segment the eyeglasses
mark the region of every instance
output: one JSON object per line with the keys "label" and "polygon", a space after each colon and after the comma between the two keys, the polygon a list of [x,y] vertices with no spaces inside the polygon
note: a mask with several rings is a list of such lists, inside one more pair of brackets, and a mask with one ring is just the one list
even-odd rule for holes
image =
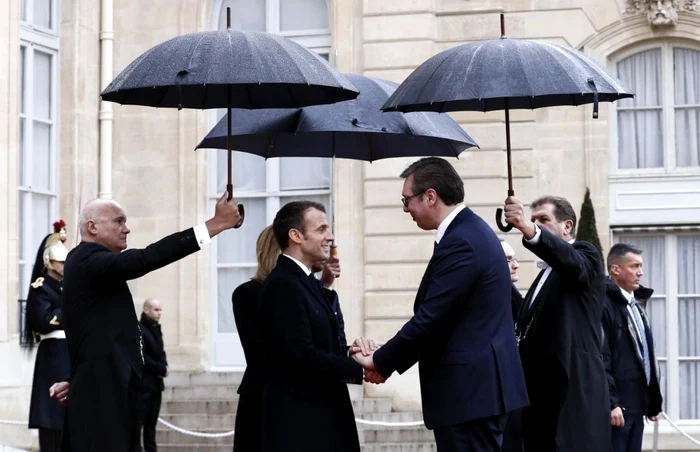
{"label": "eyeglasses", "polygon": [[507,262],[510,266],[511,265],[518,262],[516,258],[514,257],[512,258],[507,258]]}
{"label": "eyeglasses", "polygon": [[408,205],[408,204],[412,198],[423,195],[425,192],[424,190],[423,192],[417,193],[413,195],[406,197],[402,197],[401,201],[404,207],[407,207]]}

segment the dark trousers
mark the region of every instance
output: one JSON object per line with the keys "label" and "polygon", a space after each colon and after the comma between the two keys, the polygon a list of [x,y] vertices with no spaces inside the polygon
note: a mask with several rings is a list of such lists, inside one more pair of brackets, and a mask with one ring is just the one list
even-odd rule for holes
{"label": "dark trousers", "polygon": [[435,429],[434,434],[438,452],[500,452],[503,439],[503,431],[508,418],[508,414],[501,415],[470,421],[451,426]]}
{"label": "dark trousers", "polygon": [[62,431],[60,430],[42,429],[40,428],[38,432],[39,434],[39,438],[40,452],[61,452]]}
{"label": "dark trousers", "polygon": [[146,452],[157,452],[156,437],[156,427],[159,415],[161,405],[162,395],[161,391],[155,392],[143,390],[140,395],[139,416],[139,428],[143,433],[143,450]]}
{"label": "dark trousers", "polygon": [[235,431],[233,447],[234,452],[262,451],[262,390],[247,392],[240,394],[238,404],[235,421]]}
{"label": "dark trousers", "polygon": [[640,452],[642,448],[642,444],[644,427],[644,420],[642,415],[631,415],[625,414],[624,421],[625,423],[623,427],[612,427],[612,452]]}
{"label": "dark trousers", "polygon": [[502,452],[523,452],[522,439],[522,409],[518,409],[509,413],[509,417],[504,430],[503,439]]}
{"label": "dark trousers", "polygon": [[140,402],[141,382],[137,375],[132,373],[127,392],[127,409],[129,414],[127,429],[129,447],[128,452],[141,452],[139,437],[140,432],[138,419]]}

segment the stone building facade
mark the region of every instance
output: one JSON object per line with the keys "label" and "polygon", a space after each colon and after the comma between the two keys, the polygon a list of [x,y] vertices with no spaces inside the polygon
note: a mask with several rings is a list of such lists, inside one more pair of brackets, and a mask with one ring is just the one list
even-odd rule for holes
{"label": "stone building facade", "polygon": [[[644,282],[658,290],[648,309],[654,326],[669,416],[692,429],[700,417],[700,340],[695,313],[700,310],[700,20],[698,0],[337,0],[72,0],[5,0],[0,18],[0,191],[0,237],[0,359],[5,365],[0,374],[0,419],[24,420],[28,409],[33,358],[18,346],[18,300],[27,296],[28,275],[38,243],[56,218],[66,219],[69,245],[74,247],[79,206],[100,195],[118,200],[129,215],[130,247],[141,247],[160,237],[207,219],[222,185],[225,165],[224,152],[192,149],[217,120],[217,112],[156,109],[100,103],[99,92],[125,66],[145,50],[176,35],[222,27],[225,6],[233,7],[233,27],[284,34],[325,56],[341,71],[400,81],[424,60],[448,47],[499,36],[499,13],[505,12],[508,37],[550,41],[580,49],[623,79],[638,97],[615,105],[601,104],[600,119],[591,120],[592,106],[552,108],[511,112],[514,184],[517,196],[528,202],[545,193],[567,196],[578,211],[587,186],[591,191],[603,248],[623,239],[644,246],[647,271]],[[130,284],[137,302],[154,295],[164,302],[164,334],[171,364],[177,370],[221,371],[245,368],[230,308],[231,289],[252,274],[254,240],[279,206],[290,199],[311,198],[330,204],[343,267],[338,285],[349,337],[370,336],[381,342],[391,337],[411,314],[413,298],[431,251],[432,234],[418,230],[401,208],[399,174],[410,160],[398,159],[368,163],[353,161],[268,161],[236,153],[233,176],[237,194],[249,207],[245,226],[225,234],[203,251]],[[505,142],[503,112],[452,114],[482,147],[452,160],[465,181],[466,203],[489,222],[506,195]],[[414,369],[380,387],[365,387],[366,396],[392,396],[397,411],[419,407],[417,373]],[[536,274],[534,259],[521,245],[517,233],[504,235],[522,261],[520,289],[525,290]],[[23,447],[34,441],[29,431],[13,426],[0,426],[0,441]]]}

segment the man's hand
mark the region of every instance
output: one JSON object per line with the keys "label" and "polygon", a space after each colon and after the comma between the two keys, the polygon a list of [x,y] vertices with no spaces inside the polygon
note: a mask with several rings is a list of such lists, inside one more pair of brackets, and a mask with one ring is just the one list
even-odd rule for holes
{"label": "man's hand", "polygon": [[360,337],[355,339],[353,343],[349,349],[349,354],[352,358],[356,353],[360,353],[364,356],[370,356],[374,350],[376,350],[378,347],[373,339],[369,338]]}
{"label": "man's hand", "polygon": [[59,382],[55,383],[50,387],[49,392],[50,397],[58,399],[61,404],[65,405],[69,391],[70,387],[70,382]]}
{"label": "man's hand", "polygon": [[658,421],[660,417],[660,413],[656,414],[658,415],[651,416],[647,416],[647,420],[651,422],[656,422]]}
{"label": "man's hand", "polygon": [[374,354],[365,355],[362,353],[354,353],[351,357],[363,367],[367,370],[375,371],[376,369],[374,365],[372,355]]}
{"label": "man's hand", "polygon": [[324,287],[329,288],[334,284],[335,279],[340,278],[340,266],[338,258],[334,257],[331,257],[324,263],[321,277]]}
{"label": "man's hand", "polygon": [[228,196],[228,192],[225,191],[220,199],[216,202],[214,217],[209,220],[205,223],[207,227],[210,237],[214,237],[225,230],[233,228],[239,224],[241,220],[241,215],[238,209],[238,201],[234,198],[227,200]]}
{"label": "man's hand", "polygon": [[517,198],[512,195],[505,200],[504,210],[506,223],[510,224],[514,227],[522,232],[526,239],[531,239],[535,236],[536,232],[534,223],[525,215],[523,203]]}
{"label": "man's hand", "polygon": [[382,384],[386,382],[386,379],[380,375],[377,371],[367,370],[365,370],[364,377],[364,381],[368,383],[378,384]]}
{"label": "man's hand", "polygon": [[625,422],[624,421],[624,417],[623,413],[622,408],[618,406],[611,411],[611,425],[615,427],[623,427]]}

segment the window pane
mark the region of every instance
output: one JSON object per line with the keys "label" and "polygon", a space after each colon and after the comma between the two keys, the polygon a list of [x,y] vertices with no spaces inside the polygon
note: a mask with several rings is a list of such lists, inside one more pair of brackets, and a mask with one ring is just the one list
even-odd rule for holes
{"label": "window pane", "polygon": [[52,12],[52,4],[53,0],[33,0],[33,21],[35,25],[48,29],[52,28],[51,18]]}
{"label": "window pane", "polygon": [[649,111],[618,111],[618,165],[620,169],[639,168],[654,168],[663,167],[663,151],[662,118],[661,110],[653,110]]}
{"label": "window pane", "polygon": [[43,190],[51,190],[51,164],[50,160],[51,152],[51,126],[34,120],[33,127],[32,165],[28,172],[30,173],[28,184],[34,189]]}
{"label": "window pane", "polygon": [[20,152],[19,161],[19,180],[21,186],[26,186],[25,174],[24,169],[26,166],[27,151],[25,147],[25,141],[24,137],[25,131],[25,119],[20,117],[19,124],[19,148]]}
{"label": "window pane", "polygon": [[218,324],[217,328],[219,333],[237,333],[237,330],[232,310],[232,305],[231,296],[235,288],[244,282],[248,280],[254,275],[255,269],[253,268],[235,269],[230,268],[226,269],[218,269],[218,295],[217,299],[218,303],[217,307],[218,311]]}
{"label": "window pane", "polygon": [[675,105],[696,105],[700,104],[700,52],[695,50],[680,48],[674,48],[674,93]]}
{"label": "window pane", "polygon": [[24,255],[25,239],[26,232],[31,230],[27,227],[26,210],[26,205],[29,199],[30,195],[24,192],[20,192],[18,201],[19,207],[19,221],[18,225],[19,249],[18,254],[19,260],[26,260],[27,257]]}
{"label": "window pane", "polygon": [[679,364],[680,376],[680,419],[696,419],[700,418],[700,393],[698,389],[700,386],[700,362],[696,361],[682,362]]}
{"label": "window pane", "polygon": [[25,46],[20,46],[20,62],[19,60],[20,67],[20,83],[19,94],[20,98],[19,102],[20,108],[20,113],[23,114],[26,112],[25,99],[26,73],[25,75],[26,65],[26,56],[27,52]]}
{"label": "window pane", "polygon": [[681,167],[700,166],[700,108],[683,108],[675,110],[676,155],[676,160],[677,166]]}
{"label": "window pane", "polygon": [[51,119],[51,65],[52,55],[35,50],[34,55],[34,82],[33,86],[34,90],[33,94],[34,98],[33,105],[34,109],[33,114],[34,118],[47,119]]}
{"label": "window pane", "polygon": [[661,394],[663,399],[663,406],[661,407],[665,407],[668,405],[667,390],[667,364],[666,360],[658,361],[658,371]]}
{"label": "window pane", "polygon": [[[232,169],[232,182],[234,190],[234,195],[240,192],[258,192],[265,191],[266,185],[266,163],[264,158],[256,155],[240,152],[233,152]],[[215,194],[221,194],[226,188],[228,176],[228,160],[227,151],[223,150],[212,150],[208,152],[215,154],[217,179]]]}
{"label": "window pane", "polygon": [[224,31],[227,27],[227,7],[231,7],[231,28],[235,30],[256,31],[266,31],[266,13],[265,0],[257,0],[253,1],[245,0],[224,0],[220,11],[219,20],[219,29]]}
{"label": "window pane", "polygon": [[661,65],[661,49],[654,49],[642,52],[633,55],[620,61],[617,65],[618,75],[620,79],[626,87],[635,93],[635,97],[630,99],[624,99],[617,102],[619,108],[629,107],[654,106],[661,106],[661,88],[662,84]]}
{"label": "window pane", "polygon": [[26,21],[27,19],[26,14],[27,4],[27,0],[21,0],[20,3],[20,17],[21,21]]}
{"label": "window pane", "polygon": [[44,237],[52,230],[51,209],[51,196],[46,195],[32,194],[31,197],[31,224],[23,230],[33,234],[27,238],[29,246],[29,255],[24,257],[27,262],[33,265],[34,259],[34,255]]}
{"label": "window pane", "polygon": [[266,202],[265,198],[253,199],[249,198],[239,200],[240,203],[244,204],[246,217],[242,226],[238,229],[232,229],[225,231],[217,236],[217,262],[221,264],[242,263],[249,263],[254,264],[257,262],[255,249],[257,238],[261,231],[267,226],[266,215]]}
{"label": "window pane", "polygon": [[678,237],[678,291],[679,295],[700,294],[700,235],[687,235]]}
{"label": "window pane", "polygon": [[679,357],[700,357],[700,329],[698,329],[700,318],[700,298],[691,298],[679,297],[678,325],[679,337]]}
{"label": "window pane", "polygon": [[331,159],[325,158],[315,158],[300,157],[296,158],[280,158],[280,187],[281,191],[290,190],[325,189],[330,188],[330,183]]}
{"label": "window pane", "polygon": [[280,0],[281,5],[280,18],[280,29],[283,31],[304,30],[327,29],[329,20],[326,0]]}

